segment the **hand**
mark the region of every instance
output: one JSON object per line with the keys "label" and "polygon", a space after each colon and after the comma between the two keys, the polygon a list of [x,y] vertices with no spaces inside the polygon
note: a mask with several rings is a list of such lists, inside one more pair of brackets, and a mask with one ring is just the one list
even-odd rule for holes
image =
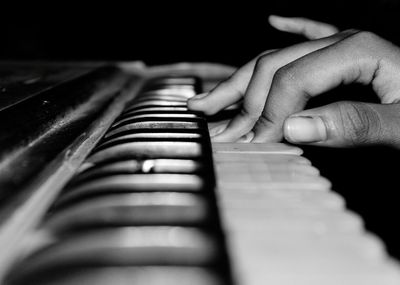
{"label": "hand", "polygon": [[[238,70],[227,80],[221,83],[209,93],[200,94],[188,102],[188,107],[194,110],[202,111],[208,114],[214,114],[224,108],[228,102],[236,103],[235,101],[244,97],[244,92],[239,91],[245,89],[251,78],[251,76],[258,59],[273,51],[271,50],[263,53]],[[313,39],[330,36],[338,32],[337,28],[331,25],[310,20],[303,18],[289,18],[271,15],[269,18],[269,23],[278,30],[302,35],[309,39]],[[220,133],[227,127],[228,121],[224,121],[217,123],[213,123],[214,127],[210,128],[210,133],[214,140],[225,139],[222,137],[214,137]],[[248,135],[241,138],[243,140],[251,139],[253,137]],[[209,109],[211,107],[218,107],[218,109],[213,110]],[[236,94],[236,97],[231,98],[231,94]],[[213,106],[214,100],[217,105]],[[237,92],[233,90],[237,88]],[[254,133],[250,132],[251,136]]]}
{"label": "hand", "polygon": [[[243,105],[240,113],[227,124],[214,131],[213,141],[236,141],[240,139],[255,142],[278,142],[284,137],[292,143],[332,146],[349,146],[379,143],[400,146],[400,63],[400,49],[389,42],[371,33],[349,30],[323,38],[299,44],[280,50],[265,53],[239,70],[209,93],[187,103],[190,109],[201,110],[210,115],[243,98]],[[358,102],[339,102],[314,109],[302,110],[309,99],[342,84],[354,83],[370,84],[383,104],[370,104]]]}

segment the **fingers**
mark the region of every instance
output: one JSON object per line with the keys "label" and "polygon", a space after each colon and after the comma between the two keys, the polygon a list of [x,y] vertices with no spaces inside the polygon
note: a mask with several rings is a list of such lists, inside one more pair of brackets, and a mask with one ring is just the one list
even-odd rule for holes
{"label": "fingers", "polygon": [[[392,46],[368,32],[360,32],[332,45],[309,54],[281,68],[275,75],[264,110],[254,129],[255,133],[253,142],[274,141],[282,139],[282,127],[285,119],[303,109],[308,99],[333,88],[343,83],[357,82],[366,84],[372,83],[379,96],[384,99],[388,94],[393,94],[393,89],[397,89],[398,85],[389,83],[384,76],[389,68],[393,68],[393,63],[385,64],[382,59],[389,59],[393,53]],[[395,79],[391,78],[392,82],[398,82],[400,78]],[[399,56],[400,52],[398,49],[395,54]],[[400,61],[398,58],[397,69],[400,65]]]}
{"label": "fingers", "polygon": [[[188,101],[188,107],[193,110],[202,111],[208,115],[212,115],[240,100],[244,95],[257,61],[257,58],[251,61],[236,72],[227,80],[219,84],[215,89],[208,93],[201,96],[196,96]],[[280,30],[302,34],[307,37],[313,39],[328,36],[337,33],[337,29],[330,25],[302,18],[288,18],[276,16],[270,16],[269,20],[272,26]],[[264,55],[269,53],[272,51],[267,51]]]}
{"label": "fingers", "polygon": [[309,53],[330,45],[348,36],[353,32],[347,31],[335,35],[331,37],[299,44],[274,52],[269,53],[264,55],[259,58],[254,69],[254,72],[248,85],[247,90],[245,95],[241,112],[235,117],[223,131],[213,138],[214,141],[219,142],[235,141],[251,130],[261,115],[266,101],[275,72],[281,67]]}
{"label": "fingers", "polygon": [[[218,86],[208,93],[201,94],[192,98],[188,102],[188,108],[192,110],[201,111],[208,115],[212,115],[225,108],[239,101],[243,97],[252,74],[257,58],[255,58],[236,71],[233,75],[226,80],[217,85]],[[261,55],[267,54],[272,51],[266,51]]]}
{"label": "fingers", "polygon": [[269,23],[275,28],[281,31],[283,31],[302,35],[310,39],[316,39],[330,36],[340,31],[337,28],[329,24],[324,23],[304,18],[291,18],[272,15],[269,18]]}
{"label": "fingers", "polygon": [[400,137],[400,118],[398,115],[400,111],[400,104],[390,104],[386,105],[378,104],[369,104],[358,102],[339,102],[322,107],[301,112],[291,116],[284,122],[284,136],[290,142],[298,144],[305,144],[325,146],[344,147],[378,144],[385,144],[399,147]]}

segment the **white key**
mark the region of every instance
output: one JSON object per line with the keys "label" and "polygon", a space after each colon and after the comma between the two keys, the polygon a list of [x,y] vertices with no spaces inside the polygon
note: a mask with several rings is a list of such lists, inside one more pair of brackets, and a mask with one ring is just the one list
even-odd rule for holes
{"label": "white key", "polygon": [[269,144],[261,143],[213,143],[213,152],[218,153],[254,153],[258,154],[260,153],[267,154],[265,153],[272,154],[287,154],[300,155],[304,152],[300,148],[291,146],[286,144],[278,143],[267,143]]}

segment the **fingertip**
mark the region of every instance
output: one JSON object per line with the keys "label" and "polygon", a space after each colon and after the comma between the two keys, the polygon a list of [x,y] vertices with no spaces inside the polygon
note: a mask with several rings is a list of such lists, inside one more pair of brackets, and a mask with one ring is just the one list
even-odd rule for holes
{"label": "fingertip", "polygon": [[253,143],[262,143],[279,142],[281,141],[283,137],[282,128],[277,127],[279,126],[273,125],[271,124],[270,126],[266,127],[267,126],[256,125],[254,129],[254,136],[251,141]]}
{"label": "fingertip", "polygon": [[280,16],[275,15],[271,15],[269,18],[269,22],[271,26],[278,30],[286,32],[294,32],[297,30],[298,20],[298,19]]}
{"label": "fingertip", "polygon": [[[245,140],[249,139],[245,135],[248,135],[251,140],[253,136],[251,131],[253,124],[252,122],[247,120],[240,116],[236,116],[238,117],[233,118],[225,127],[224,129],[214,136],[212,138],[213,141],[218,142],[234,142],[238,140],[245,139]],[[243,139],[241,136],[245,136]]]}
{"label": "fingertip", "polygon": [[269,21],[270,25],[276,28],[280,26],[281,26],[282,22],[282,19],[283,17],[275,15],[270,15],[268,18],[268,23]]}
{"label": "fingertip", "polygon": [[221,133],[225,130],[228,124],[229,123],[225,121],[221,123],[210,128],[209,129],[209,133],[211,138],[216,136]]}
{"label": "fingertip", "polygon": [[235,142],[241,135],[234,132],[234,130],[232,133],[232,126],[231,128],[232,122],[230,122],[227,124],[222,128],[215,130],[218,132],[213,133],[213,135],[211,137],[212,141],[215,142]]}
{"label": "fingertip", "polygon": [[250,143],[254,137],[254,132],[252,131],[250,132],[245,135],[244,135],[237,140],[238,143]]}
{"label": "fingertip", "polygon": [[204,99],[210,94],[208,93],[201,93],[187,100],[187,107],[191,110],[203,110],[205,102]]}
{"label": "fingertip", "polygon": [[208,96],[209,94],[209,92],[203,92],[205,93],[201,93],[197,94],[188,100],[200,100]]}
{"label": "fingertip", "polygon": [[222,142],[220,143],[228,142],[232,142],[236,141],[234,139],[230,139],[230,138],[222,134],[218,134],[218,135],[211,137],[212,142]]}
{"label": "fingertip", "polygon": [[270,21],[270,22],[275,20],[275,19],[280,17],[276,15],[271,14],[273,15],[269,15],[268,17],[268,21]]}

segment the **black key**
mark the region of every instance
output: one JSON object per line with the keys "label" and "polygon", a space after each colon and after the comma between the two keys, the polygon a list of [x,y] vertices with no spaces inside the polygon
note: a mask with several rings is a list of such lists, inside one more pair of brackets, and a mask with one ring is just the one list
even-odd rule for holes
{"label": "black key", "polygon": [[125,116],[117,119],[112,126],[112,128],[129,123],[129,122],[134,121],[132,122],[139,121],[145,119],[161,119],[165,120],[170,119],[180,119],[184,120],[189,119],[200,119],[200,118],[197,114],[193,114],[186,112],[175,113],[169,112],[158,113],[142,112],[143,113],[135,114],[130,114],[129,116]]}
{"label": "black key", "polygon": [[205,166],[202,162],[188,159],[154,159],[136,160],[132,159],[132,160],[121,161],[97,165],[87,163],[81,167],[85,169],[74,178],[73,181],[82,181],[95,178],[118,174],[152,173],[188,173],[188,174],[200,172],[205,170]]}
{"label": "black key", "polygon": [[[157,91],[153,91],[140,94],[132,103],[132,105],[136,104],[136,103],[148,100],[161,100],[171,102],[177,101],[180,102],[186,102],[189,98],[193,96],[193,95],[190,96],[186,94],[179,94],[184,92],[181,91],[175,92],[172,90],[159,90]],[[191,92],[189,93],[193,94],[195,93]]]}
{"label": "black key", "polygon": [[128,111],[143,107],[155,107],[159,106],[174,107],[185,107],[187,106],[187,102],[186,101],[178,102],[170,102],[162,100],[147,100],[149,101],[138,102],[132,105],[125,110]]}
{"label": "black key", "polygon": [[179,284],[202,285],[228,285],[228,282],[224,282],[221,276],[214,271],[204,267],[184,266],[129,266],[117,267],[113,266],[93,267],[88,266],[82,267],[53,268],[50,273],[47,269],[44,274],[36,274],[33,272],[27,274],[21,275],[17,272],[8,280],[7,284],[14,285],[29,285],[33,284],[48,285],[129,285],[135,284],[156,285],[175,285]]}
{"label": "black key", "polygon": [[142,93],[139,95],[145,94],[142,96],[146,96],[149,93],[154,93],[162,95],[176,94],[186,98],[194,96],[198,92],[193,85],[158,85],[156,86],[148,86],[143,89],[142,88]]}
{"label": "black key", "polygon": [[174,131],[174,130],[166,132],[162,130],[155,132],[151,129],[145,131],[139,130],[132,133],[127,134],[127,132],[116,134],[109,138],[102,140],[100,144],[96,147],[95,152],[100,149],[103,149],[118,144],[139,141],[157,141],[155,140],[162,141],[200,141],[204,139],[204,135],[198,132],[183,131],[181,132]]}
{"label": "black key", "polygon": [[87,160],[88,163],[96,164],[108,161],[114,161],[132,159],[161,158],[172,158],[197,159],[203,155],[203,149],[201,143],[194,141],[183,141],[163,139],[151,141],[149,140],[140,140],[120,143],[116,145],[110,144],[98,148]]}
{"label": "black key", "polygon": [[200,121],[188,121],[188,119],[183,120],[173,119],[167,119],[163,120],[160,118],[148,119],[139,120],[135,122],[127,122],[123,125],[120,125],[114,128],[110,129],[110,131],[106,133],[105,138],[106,138],[122,133],[126,133],[132,131],[143,129],[152,129],[173,130],[177,129],[190,130],[195,130],[200,129],[202,125]]}
{"label": "black key", "polygon": [[10,274],[18,279],[29,280],[29,277],[44,276],[49,273],[68,268],[136,266],[204,266],[219,263],[219,243],[211,236],[205,232],[194,228],[176,227],[160,227],[128,227],[97,230],[65,238],[61,241],[49,245],[27,257],[15,267],[15,271]]}
{"label": "black key", "polygon": [[194,76],[171,76],[169,77],[163,77],[152,79],[147,83],[146,87],[149,88],[157,86],[162,86],[181,85],[188,85],[193,86],[197,89],[200,89],[200,79]]}
{"label": "black key", "polygon": [[154,107],[152,106],[148,106],[150,107],[145,107],[133,109],[134,110],[128,111],[128,110],[122,113],[120,117],[123,117],[128,115],[133,114],[144,112],[187,112],[185,113],[190,112],[186,106],[185,107],[167,106],[158,106]]}
{"label": "black key", "polygon": [[175,225],[179,226],[196,225],[205,225],[211,211],[210,207],[204,196],[191,193],[167,192],[144,192],[142,193],[115,194],[97,197],[93,197],[79,202],[63,200],[53,206],[51,213],[42,225],[42,228],[49,230],[58,234],[67,232],[75,232],[86,228],[101,227],[137,226],[144,225]]}
{"label": "black key", "polygon": [[157,192],[195,192],[202,193],[210,190],[211,186],[208,181],[194,174],[160,174],[125,174],[115,175],[89,180],[77,185],[73,185],[64,189],[59,199],[64,200],[74,200],[92,196],[117,193]]}
{"label": "black key", "polygon": [[201,113],[193,111],[189,111],[186,107],[158,107],[153,108],[144,108],[143,110],[139,109],[124,113],[119,116],[116,121],[117,121],[137,115],[144,115],[153,114],[160,115],[165,114],[167,115],[172,114],[183,115],[185,114],[190,115],[194,115],[198,118],[204,118],[204,117]]}

